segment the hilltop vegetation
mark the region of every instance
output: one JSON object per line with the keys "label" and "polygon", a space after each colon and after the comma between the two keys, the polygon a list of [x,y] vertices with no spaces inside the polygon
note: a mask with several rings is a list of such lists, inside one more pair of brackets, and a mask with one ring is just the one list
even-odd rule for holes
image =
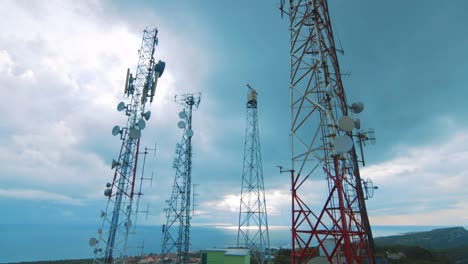
{"label": "hilltop vegetation", "polygon": [[[381,256],[386,256],[389,264],[395,263],[404,264],[448,264],[454,262],[450,262],[446,255],[438,252],[436,252],[416,246],[391,245],[389,246],[381,247],[377,247],[376,250],[377,254]],[[395,255],[399,255],[402,257],[397,259],[389,257],[391,254]]]}
{"label": "hilltop vegetation", "polygon": [[[468,264],[468,231],[462,227],[454,227],[452,228],[435,229],[427,232],[419,232],[393,236],[375,238],[376,250],[376,254],[380,259],[387,258],[389,264],[397,263],[402,264],[450,264],[454,263],[459,264]],[[81,259],[79,260],[64,260],[50,261],[22,262],[17,264],[78,264],[88,264],[92,263],[92,259]],[[291,249],[280,249],[275,255],[275,259],[272,263],[284,264],[291,263]]]}
{"label": "hilltop vegetation", "polygon": [[454,227],[450,228],[436,229],[431,231],[423,232],[411,233],[393,236],[375,238],[375,242],[377,247],[377,252],[384,254],[397,254],[399,251],[405,255],[399,260],[393,261],[389,259],[389,263],[452,263],[463,264],[468,263],[468,231],[462,227]]}
{"label": "hilltop vegetation", "polygon": [[27,262],[20,262],[14,264],[92,264],[94,260],[90,259],[78,259],[76,260],[61,260],[45,261]]}
{"label": "hilltop vegetation", "polygon": [[380,246],[393,245],[398,245],[417,246],[428,249],[434,249],[438,250],[443,249],[463,247],[468,246],[468,231],[462,227],[452,227],[454,228],[433,229],[435,230],[424,232],[419,232],[385,237],[381,237],[375,238],[375,243]]}
{"label": "hilltop vegetation", "polygon": [[[425,232],[410,233],[406,234],[386,237],[381,237],[375,238],[377,259],[381,261],[376,263],[386,263],[391,264],[395,263],[402,264],[468,264],[468,231],[461,227],[437,229],[431,231]],[[282,249],[276,254],[274,263],[279,264],[284,264],[291,263],[291,253],[290,249]]]}

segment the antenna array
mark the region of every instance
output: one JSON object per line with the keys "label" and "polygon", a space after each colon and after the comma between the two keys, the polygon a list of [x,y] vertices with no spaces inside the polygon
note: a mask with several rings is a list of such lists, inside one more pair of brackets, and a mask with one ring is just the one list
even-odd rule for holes
{"label": "antenna array", "polygon": [[[291,64],[290,79],[291,107],[291,129],[292,163],[291,177],[292,185],[292,263],[308,263],[318,254],[331,263],[374,263],[374,250],[373,239],[366,208],[365,199],[354,142],[354,138],[358,137],[359,143],[366,138],[364,134],[358,132],[361,124],[353,115],[362,111],[364,107],[362,103],[356,103],[349,106],[346,100],[328,8],[327,0],[290,0],[288,13],[284,11],[284,0],[281,0],[281,12],[289,15],[290,22]],[[306,189],[306,182],[328,189],[327,195],[321,200],[310,201],[310,189]],[[313,204],[319,203],[318,207]],[[325,178],[326,182],[320,180]]]}
{"label": "antenna array", "polygon": [[180,121],[178,123],[178,127],[183,130],[181,143],[176,145],[176,156],[173,166],[176,171],[171,197],[168,201],[168,206],[165,210],[166,212],[166,223],[162,228],[163,237],[162,246],[161,258],[165,259],[168,254],[175,251],[177,258],[175,263],[188,263],[189,258],[188,254],[190,245],[190,221],[192,216],[191,209],[191,192],[192,185],[191,181],[192,163],[192,137],[194,133],[192,129],[192,110],[198,108],[200,101],[200,94],[185,94],[175,97],[176,102],[184,106],[184,109],[179,114]]}
{"label": "antenna array", "polygon": [[139,51],[139,59],[135,77],[128,68],[125,84],[124,95],[129,103],[122,102],[118,104],[117,110],[124,113],[128,117],[126,127],[115,126],[111,131],[114,136],[119,135],[122,142],[118,158],[113,160],[111,167],[114,171],[113,180],[106,184],[104,194],[108,199],[106,209],[101,212],[102,225],[98,232],[98,238],[91,238],[90,244],[94,249],[94,263],[126,263],[128,236],[137,213],[133,208],[133,202],[135,194],[135,181],[137,170],[141,133],[151,115],[150,111],[145,112],[146,103],[148,99],[152,102],[155,92],[158,80],[164,72],[165,63],[161,61],[155,62],[154,58],[155,48],[158,42],[157,29],[149,30],[145,29],[143,33],[142,45]]}

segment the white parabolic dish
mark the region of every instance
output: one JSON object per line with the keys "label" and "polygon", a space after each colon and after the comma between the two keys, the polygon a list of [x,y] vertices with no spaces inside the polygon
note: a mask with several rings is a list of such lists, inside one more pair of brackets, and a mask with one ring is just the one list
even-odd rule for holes
{"label": "white parabolic dish", "polygon": [[140,129],[141,130],[145,128],[146,126],[146,124],[144,120],[142,119],[140,119],[137,123],[137,124]]}
{"label": "white parabolic dish", "polygon": [[192,137],[194,134],[193,130],[189,129],[186,131],[186,135],[189,137]]}
{"label": "white parabolic dish", "polygon": [[352,140],[349,136],[345,135],[336,137],[334,143],[335,151],[338,153],[342,153],[347,152],[351,149],[353,145],[353,141]]}
{"label": "white parabolic dish", "polygon": [[185,128],[185,122],[183,121],[179,121],[177,125],[178,127],[182,129]]}
{"label": "white parabolic dish", "polygon": [[98,242],[96,238],[92,237],[91,239],[90,237],[89,244],[91,247],[94,247],[97,243]]}
{"label": "white parabolic dish", "polygon": [[351,118],[347,116],[342,116],[338,121],[338,126],[340,129],[348,132],[353,130],[354,126],[354,120]]}
{"label": "white parabolic dish", "polygon": [[117,110],[120,111],[124,110],[126,106],[124,102],[120,102],[117,107]]}
{"label": "white parabolic dish", "polygon": [[120,133],[120,127],[117,125],[113,127],[112,131],[112,135],[115,136]]}

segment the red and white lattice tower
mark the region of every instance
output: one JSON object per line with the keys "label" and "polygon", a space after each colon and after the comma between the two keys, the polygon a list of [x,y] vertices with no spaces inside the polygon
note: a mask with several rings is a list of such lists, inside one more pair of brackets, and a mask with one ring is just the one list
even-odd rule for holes
{"label": "red and white lattice tower", "polygon": [[290,19],[291,59],[290,85],[291,103],[292,189],[292,263],[307,263],[315,257],[325,258],[331,263],[374,263],[373,250],[373,240],[365,204],[365,196],[359,170],[359,166],[354,145],[354,138],[361,144],[363,134],[358,132],[360,124],[354,115],[363,110],[363,103],[347,104],[346,98],[341,76],[328,8],[327,0],[289,0],[288,10],[283,10],[284,2],[280,5],[282,12],[288,14]]}

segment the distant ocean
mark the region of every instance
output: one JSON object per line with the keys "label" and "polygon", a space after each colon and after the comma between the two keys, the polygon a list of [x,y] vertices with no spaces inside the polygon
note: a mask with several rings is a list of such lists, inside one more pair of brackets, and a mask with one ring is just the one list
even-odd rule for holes
{"label": "distant ocean", "polygon": [[[91,237],[96,236],[98,226],[90,225],[21,225],[9,224],[0,226],[0,263],[5,263],[25,261],[72,259],[92,258],[93,254],[88,242]],[[237,231],[236,227],[203,227],[193,226],[191,230],[191,239],[192,243],[191,250],[196,250],[215,247],[221,248],[236,245]],[[144,253],[158,253],[161,248],[161,226],[138,226],[136,235],[129,237],[129,255],[140,255],[142,251],[142,244]],[[373,237],[394,235],[411,232],[428,231],[436,228],[440,228],[444,226],[373,226]],[[284,248],[290,247],[290,234],[289,227],[270,227],[269,231],[271,247]]]}

